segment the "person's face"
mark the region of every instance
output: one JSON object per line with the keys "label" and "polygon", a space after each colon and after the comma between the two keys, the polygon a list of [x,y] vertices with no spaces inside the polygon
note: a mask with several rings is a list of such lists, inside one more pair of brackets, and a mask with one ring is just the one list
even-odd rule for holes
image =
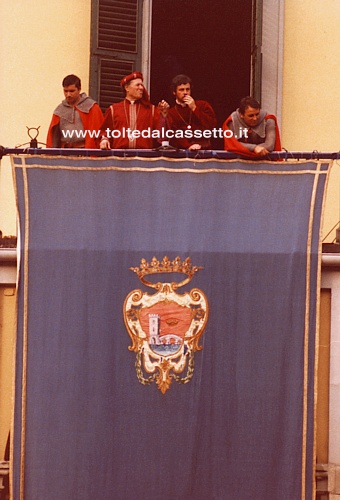
{"label": "person's face", "polygon": [[80,95],[81,89],[79,89],[73,84],[66,87],[63,87],[65,98],[70,105],[76,105],[80,99]]}
{"label": "person's face", "polygon": [[174,95],[177,100],[182,103],[185,103],[185,101],[183,100],[185,96],[189,95],[190,97],[191,93],[191,87],[190,83],[185,83],[187,84],[182,84],[177,86],[175,92],[173,92]]}
{"label": "person's face", "polygon": [[260,109],[249,107],[247,107],[243,115],[241,113],[240,115],[242,119],[243,119],[247,126],[252,127],[256,126],[258,124],[260,113]]}
{"label": "person's face", "polygon": [[125,84],[126,97],[127,99],[135,101],[136,100],[141,99],[143,95],[144,87],[142,79],[138,78],[137,79],[131,80],[126,86]]}

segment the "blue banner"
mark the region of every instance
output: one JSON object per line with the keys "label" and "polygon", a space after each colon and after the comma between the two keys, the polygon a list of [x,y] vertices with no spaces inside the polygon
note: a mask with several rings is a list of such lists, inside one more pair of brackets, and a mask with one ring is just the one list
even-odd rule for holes
{"label": "blue banner", "polygon": [[[16,383],[12,475],[13,498],[60,500],[70,499],[123,500],[217,499],[258,500],[313,499],[314,490],[314,422],[316,349],[320,276],[320,225],[330,161],[266,162],[149,158],[100,158],[29,156],[13,156],[21,245],[16,356]],[[190,383],[173,383],[164,395],[155,384],[142,384],[136,372],[136,356],[124,320],[123,305],[130,291],[148,289],[129,268],[139,267],[141,260],[161,259],[167,256],[170,260],[190,258],[193,265],[203,267],[183,289],[202,289],[209,303],[209,318],[200,341],[203,348],[196,351],[190,367],[193,373]]]}

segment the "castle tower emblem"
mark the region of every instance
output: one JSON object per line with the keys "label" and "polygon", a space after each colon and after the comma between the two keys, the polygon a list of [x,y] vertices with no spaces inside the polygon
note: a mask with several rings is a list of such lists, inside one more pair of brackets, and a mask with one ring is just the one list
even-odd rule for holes
{"label": "castle tower emblem", "polygon": [[[207,323],[209,311],[207,297],[198,287],[180,295],[177,290],[191,281],[195,274],[203,268],[192,265],[189,257],[183,261],[178,257],[172,262],[165,256],[161,262],[154,257],[149,264],[144,258],[138,267],[129,269],[135,272],[142,283],[156,290],[154,294],[144,293],[138,289],[134,290],[128,294],[124,302],[123,312],[125,324],[133,344],[128,348],[136,353],[136,369],[139,382],[144,385],[148,385],[155,381],[160,391],[164,394],[170,387],[173,380],[183,384],[188,383],[192,378],[194,371],[194,353],[203,348],[198,343]],[[170,275],[174,277],[180,275],[187,276],[181,281],[162,282],[157,279],[162,275]],[[157,277],[156,281],[151,281],[151,277]]]}

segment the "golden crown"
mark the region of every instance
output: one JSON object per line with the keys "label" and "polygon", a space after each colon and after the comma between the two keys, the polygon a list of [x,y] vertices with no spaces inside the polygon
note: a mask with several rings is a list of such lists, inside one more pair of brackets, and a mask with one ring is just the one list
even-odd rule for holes
{"label": "golden crown", "polygon": [[179,256],[172,261],[171,262],[166,255],[161,262],[154,256],[149,264],[146,259],[142,258],[139,267],[132,267],[129,269],[137,274],[139,278],[143,281],[143,277],[147,275],[165,273],[181,273],[187,275],[190,281],[196,272],[204,268],[203,267],[197,266],[192,265],[190,257],[187,257],[183,262]]}

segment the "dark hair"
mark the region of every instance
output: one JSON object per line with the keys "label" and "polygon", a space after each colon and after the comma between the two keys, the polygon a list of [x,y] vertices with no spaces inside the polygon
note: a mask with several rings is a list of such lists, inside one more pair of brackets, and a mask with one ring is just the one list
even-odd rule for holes
{"label": "dark hair", "polygon": [[239,106],[239,110],[240,114],[244,115],[245,112],[248,107],[251,107],[255,109],[260,109],[261,107],[260,103],[257,100],[250,96],[248,96],[241,99]]}
{"label": "dark hair", "polygon": [[177,87],[180,85],[189,83],[192,89],[192,80],[187,75],[181,74],[176,76],[172,79],[171,86],[171,88],[172,92],[176,92]]}
{"label": "dark hair", "polygon": [[77,89],[81,89],[81,82],[80,78],[73,74],[67,76],[63,79],[62,84],[63,87],[67,87],[71,85],[75,85]]}

